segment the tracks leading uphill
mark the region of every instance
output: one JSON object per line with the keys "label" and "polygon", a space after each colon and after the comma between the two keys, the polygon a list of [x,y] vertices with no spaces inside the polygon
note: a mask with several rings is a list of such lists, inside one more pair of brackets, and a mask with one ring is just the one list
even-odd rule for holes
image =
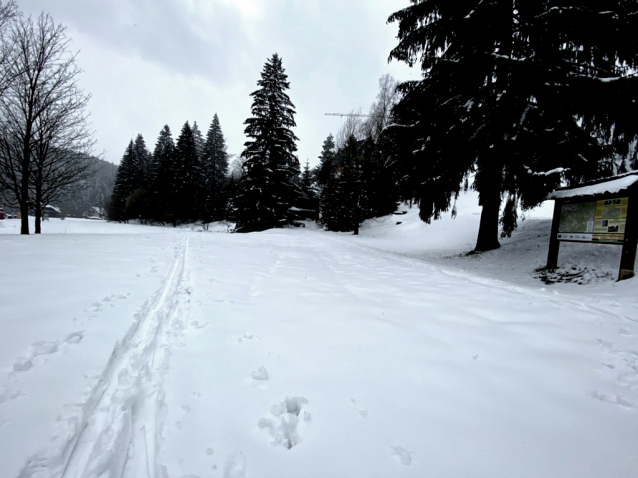
{"label": "tracks leading uphill", "polygon": [[162,435],[163,418],[165,414],[163,379],[168,370],[170,351],[168,346],[171,338],[180,333],[183,326],[182,318],[188,312],[190,291],[187,285],[188,238],[182,238],[170,270],[159,289],[149,298],[135,315],[135,321],[123,339],[117,343],[99,381],[84,404],[73,433],[57,449],[32,458],[20,472],[20,478],[43,476],[70,478],[126,477],[151,478],[163,474],[157,459]]}

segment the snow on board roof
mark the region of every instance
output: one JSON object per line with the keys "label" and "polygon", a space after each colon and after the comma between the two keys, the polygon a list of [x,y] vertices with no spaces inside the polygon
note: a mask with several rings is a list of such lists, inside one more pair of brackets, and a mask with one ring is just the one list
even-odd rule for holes
{"label": "snow on board roof", "polygon": [[547,198],[549,200],[561,199],[585,196],[590,196],[608,193],[613,194],[627,189],[638,182],[638,173],[633,172],[627,174],[593,182],[572,187],[560,188],[551,193]]}

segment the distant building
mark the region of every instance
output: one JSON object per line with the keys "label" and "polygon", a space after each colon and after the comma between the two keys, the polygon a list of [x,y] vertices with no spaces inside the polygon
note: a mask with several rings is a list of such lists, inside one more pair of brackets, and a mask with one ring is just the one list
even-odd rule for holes
{"label": "distant building", "polygon": [[58,218],[62,217],[62,213],[60,208],[50,205],[46,205],[43,209],[43,215],[50,218]]}
{"label": "distant building", "polygon": [[102,219],[106,216],[106,212],[105,208],[101,207],[91,207],[81,215],[83,216],[83,217],[91,219]]}

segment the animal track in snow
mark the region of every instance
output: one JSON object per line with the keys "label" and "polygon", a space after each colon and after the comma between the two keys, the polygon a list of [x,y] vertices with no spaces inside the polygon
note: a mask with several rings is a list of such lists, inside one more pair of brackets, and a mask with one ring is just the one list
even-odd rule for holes
{"label": "animal track in snow", "polygon": [[359,415],[363,418],[367,418],[368,414],[368,410],[364,408],[357,406],[356,400],[355,398],[351,398],[350,400],[353,405],[355,405],[356,408]]}
{"label": "animal track in snow", "polygon": [[239,337],[236,342],[238,343],[242,343],[242,342],[251,340],[259,338],[252,333],[246,332],[243,336]]}
{"label": "animal track in snow", "polygon": [[412,459],[412,453],[399,446],[391,447],[391,454],[397,457],[403,465],[410,466]]}
{"label": "animal track in snow", "polygon": [[592,391],[591,394],[592,397],[601,401],[617,404],[627,408],[631,408],[633,407],[632,403],[625,398],[619,395],[613,394],[607,394],[597,391]]}
{"label": "animal track in snow", "polygon": [[[120,300],[126,299],[130,296],[130,292],[119,292],[117,293],[113,293],[107,296],[100,300],[95,301],[91,306],[90,311],[97,312],[103,309],[107,305],[110,307],[114,307],[115,303]],[[90,310],[86,309],[88,311]]]}
{"label": "animal track in snow", "polygon": [[252,372],[251,375],[253,379],[261,381],[265,381],[269,380],[269,375],[265,367],[261,366],[258,369]]}
{"label": "animal track in snow", "polygon": [[11,390],[7,387],[5,385],[5,388],[1,391],[0,392],[0,404],[2,404],[9,401],[19,397],[19,396],[23,394],[24,393],[20,390]]}
{"label": "animal track in snow", "polygon": [[[601,348],[605,354],[605,358],[600,363],[604,366],[607,371],[613,370],[616,375],[616,383],[624,387],[630,392],[637,394],[638,390],[638,350],[624,349],[618,345],[602,339],[598,339]],[[596,391],[592,392],[592,396],[601,400],[619,404],[628,407],[632,406],[631,402],[622,396],[615,394],[607,394]],[[621,328],[621,334],[626,335],[622,332],[630,332]]]}
{"label": "animal track in snow", "polygon": [[235,452],[230,455],[227,459],[224,467],[224,471],[223,478],[244,478],[246,475],[246,460],[241,452]]}
{"label": "animal track in snow", "polygon": [[300,424],[300,415],[305,423],[311,420],[311,414],[307,411],[302,409],[309,403],[307,399],[303,397],[286,397],[286,399],[271,406],[270,412],[276,419],[263,418],[259,420],[258,425],[260,429],[268,429],[273,440],[271,443],[273,446],[280,445],[290,449],[298,444],[302,441],[297,429]]}

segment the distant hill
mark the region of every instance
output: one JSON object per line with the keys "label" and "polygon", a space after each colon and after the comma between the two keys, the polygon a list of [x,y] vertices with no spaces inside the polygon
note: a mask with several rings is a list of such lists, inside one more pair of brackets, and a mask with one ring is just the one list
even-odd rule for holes
{"label": "distant hill", "polygon": [[80,217],[92,207],[100,207],[105,208],[110,200],[111,195],[118,166],[112,163],[96,158],[90,158],[95,164],[94,174],[88,179],[82,181],[71,189],[59,203],[55,205],[61,207],[63,213],[67,215]]}

